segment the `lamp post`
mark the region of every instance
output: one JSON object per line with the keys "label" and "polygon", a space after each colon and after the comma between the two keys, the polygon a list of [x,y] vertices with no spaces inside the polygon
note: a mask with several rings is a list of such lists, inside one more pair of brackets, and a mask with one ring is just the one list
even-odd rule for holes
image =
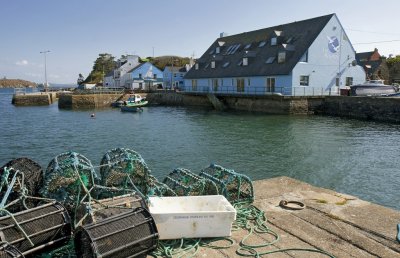
{"label": "lamp post", "polygon": [[47,88],[48,84],[47,79],[47,65],[46,58],[46,54],[50,52],[49,50],[45,50],[47,51],[42,51],[39,53],[44,54],[45,68],[45,83],[44,88],[45,86],[45,90],[47,93]]}

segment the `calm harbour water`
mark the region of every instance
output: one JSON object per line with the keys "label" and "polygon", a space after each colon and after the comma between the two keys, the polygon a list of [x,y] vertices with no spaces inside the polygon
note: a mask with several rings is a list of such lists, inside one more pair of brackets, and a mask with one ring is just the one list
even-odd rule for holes
{"label": "calm harbour water", "polygon": [[[399,173],[400,163],[398,156],[400,133],[400,125],[396,125],[319,116],[298,116],[272,115],[236,112],[219,112],[210,110],[176,107],[145,107],[143,113],[123,113],[116,109],[85,110],[79,111],[59,110],[57,104],[41,107],[15,107],[11,103],[13,89],[0,89],[0,167],[13,158],[28,157],[36,161],[45,169],[50,161],[58,154],[69,151],[75,151],[89,158],[94,165],[99,165],[101,159],[108,150],[118,147],[130,148],[140,153],[155,176],[161,180],[176,167],[186,168],[197,173],[212,162],[248,175],[252,180],[283,176],[287,176],[302,180],[314,185],[357,196],[363,199],[400,210],[400,196],[398,192],[400,181]],[[89,116],[93,112],[97,115],[94,119]]]}

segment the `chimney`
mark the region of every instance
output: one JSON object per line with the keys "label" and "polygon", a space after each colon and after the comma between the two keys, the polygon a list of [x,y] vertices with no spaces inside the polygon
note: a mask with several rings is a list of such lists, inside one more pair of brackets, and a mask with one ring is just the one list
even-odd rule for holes
{"label": "chimney", "polygon": [[225,32],[221,32],[220,34],[220,38],[222,38],[227,36],[229,35]]}

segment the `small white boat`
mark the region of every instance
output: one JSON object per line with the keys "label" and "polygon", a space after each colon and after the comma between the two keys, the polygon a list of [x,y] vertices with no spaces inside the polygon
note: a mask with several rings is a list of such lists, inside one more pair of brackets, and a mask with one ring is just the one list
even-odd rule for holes
{"label": "small white boat", "polygon": [[384,84],[384,80],[370,80],[368,81],[367,81],[362,84],[354,85],[350,86],[350,87],[351,96],[385,96],[392,95],[397,93],[397,88],[391,85],[388,85]]}

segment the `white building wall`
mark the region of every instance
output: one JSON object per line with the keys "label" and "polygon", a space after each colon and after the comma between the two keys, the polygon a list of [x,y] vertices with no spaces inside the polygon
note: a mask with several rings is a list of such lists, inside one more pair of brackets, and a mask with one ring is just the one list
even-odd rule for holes
{"label": "white building wall", "polygon": [[[355,62],[355,52],[345,32],[338,19],[335,14],[330,20],[320,34],[312,44],[308,50],[308,58],[307,62],[299,62],[293,70],[293,79],[292,81],[293,91],[292,95],[321,95],[335,95],[339,94],[339,89],[344,88],[346,81],[346,77],[353,77],[353,82],[362,82],[366,76],[362,68],[358,66],[354,66]],[[309,76],[309,86],[304,86],[300,85],[300,76]],[[336,78],[339,78],[339,86],[336,86]]]}

